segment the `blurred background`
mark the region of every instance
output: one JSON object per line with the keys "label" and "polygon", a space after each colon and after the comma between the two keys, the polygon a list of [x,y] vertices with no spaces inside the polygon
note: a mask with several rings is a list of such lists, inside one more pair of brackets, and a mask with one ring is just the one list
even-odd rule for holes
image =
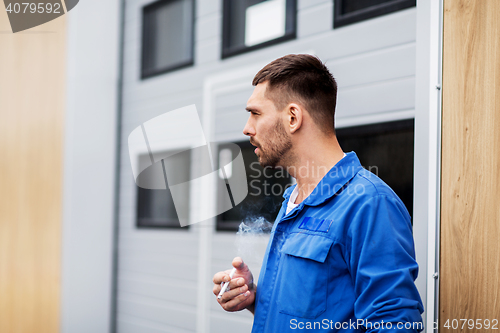
{"label": "blurred background", "polygon": [[[364,166],[387,182],[403,200],[412,217],[420,275],[416,282],[426,307],[427,323],[435,320],[437,290],[434,273],[439,262],[438,247],[440,149],[442,1],[387,0],[83,0],[69,13],[45,24],[13,34],[4,8],[0,5],[0,189],[0,333],[35,332],[99,333],[104,332],[250,332],[253,318],[249,312],[224,313],[212,292],[212,274],[230,268],[232,258],[242,254],[257,279],[269,234],[265,232],[245,241],[235,234],[241,222],[263,218],[272,223],[281,206],[283,190],[294,182],[286,173],[263,172],[242,130],[249,114],[244,109],[253,89],[250,81],[260,68],[275,59],[290,53],[316,54],[327,65],[339,84],[336,118],[337,135],[344,151],[355,151]],[[146,190],[135,185],[128,147],[128,135],[141,124],[164,113],[195,103],[207,140],[216,142],[221,160],[228,143],[237,143],[243,154],[250,195],[238,206],[212,219],[181,228],[169,190]],[[210,210],[218,205],[226,188],[190,188],[185,194],[186,210],[194,217],[200,204]],[[180,178],[198,173],[197,154],[184,154],[177,162]],[[191,142],[179,131],[177,139],[161,147],[167,154],[189,149]]]}

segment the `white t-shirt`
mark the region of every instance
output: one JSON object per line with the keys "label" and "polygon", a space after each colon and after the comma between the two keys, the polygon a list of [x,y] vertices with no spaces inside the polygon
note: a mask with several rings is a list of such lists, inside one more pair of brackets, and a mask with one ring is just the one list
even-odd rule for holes
{"label": "white t-shirt", "polygon": [[[298,185],[297,185],[292,192],[289,199],[286,210],[286,214],[284,215],[288,215],[293,209],[299,205],[300,204],[296,204],[295,201],[298,195]],[[343,158],[346,156],[345,152],[342,158]]]}
{"label": "white t-shirt", "polygon": [[286,214],[285,215],[289,214],[289,212],[299,205],[294,203],[298,195],[298,185],[297,185],[292,192],[289,199],[286,210]]}

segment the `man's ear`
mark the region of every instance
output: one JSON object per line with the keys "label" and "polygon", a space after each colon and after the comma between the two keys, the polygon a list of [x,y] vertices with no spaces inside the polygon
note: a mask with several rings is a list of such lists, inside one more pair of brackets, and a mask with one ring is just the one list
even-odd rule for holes
{"label": "man's ear", "polygon": [[295,133],[302,125],[303,117],[304,113],[303,115],[304,110],[298,105],[294,103],[290,103],[292,104],[289,104],[286,111],[287,111],[287,116],[289,129],[291,134]]}

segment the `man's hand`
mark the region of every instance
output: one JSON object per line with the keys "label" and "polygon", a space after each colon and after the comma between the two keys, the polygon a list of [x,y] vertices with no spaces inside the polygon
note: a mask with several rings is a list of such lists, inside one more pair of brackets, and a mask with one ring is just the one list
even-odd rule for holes
{"label": "man's hand", "polygon": [[224,282],[230,281],[228,288],[221,298],[217,300],[224,310],[229,311],[239,311],[245,309],[245,308],[254,313],[254,307],[256,286],[253,282],[253,277],[248,267],[239,256],[233,259],[232,264],[236,271],[232,279],[230,278],[229,274],[231,270],[216,273],[213,278],[214,285],[213,292],[217,297],[221,289],[221,283]]}

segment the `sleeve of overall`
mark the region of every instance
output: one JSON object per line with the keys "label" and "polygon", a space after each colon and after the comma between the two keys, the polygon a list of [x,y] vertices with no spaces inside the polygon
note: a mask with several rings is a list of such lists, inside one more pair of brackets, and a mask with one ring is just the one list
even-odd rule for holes
{"label": "sleeve of overall", "polygon": [[402,203],[395,198],[388,197],[384,195],[378,195],[369,199],[361,205],[350,225],[349,232],[351,243],[347,248],[350,268],[357,298],[354,307],[356,318],[364,321],[363,325],[369,333],[394,331],[403,332],[420,332],[423,328],[421,315],[423,307],[419,294],[414,283],[418,273],[418,266],[415,260],[415,256],[412,229],[409,216]]}

